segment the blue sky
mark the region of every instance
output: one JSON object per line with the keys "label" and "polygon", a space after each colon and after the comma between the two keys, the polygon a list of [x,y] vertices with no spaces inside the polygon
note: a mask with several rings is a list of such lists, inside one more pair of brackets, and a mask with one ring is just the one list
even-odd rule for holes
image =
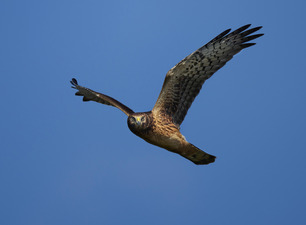
{"label": "blue sky", "polygon": [[[305,224],[306,190],[305,174],[306,170],[306,130],[305,47],[306,6],[304,1],[161,1],[33,1],[5,0],[0,3],[1,44],[0,59],[1,87],[0,198],[0,224],[12,225],[125,224],[249,224]],[[258,44],[238,54],[206,83],[191,108],[181,128],[182,132],[191,143],[218,157],[216,162],[207,166],[196,166],[182,158],[145,142],[131,133],[126,125],[126,116],[115,108],[91,102],[83,103],[70,87],[69,80],[75,76],[80,84],[118,99],[135,111],[147,111],[152,108],[159,94],[166,72],[183,58],[226,29],[239,27],[249,23],[263,26],[262,32],[266,34],[257,40]]]}

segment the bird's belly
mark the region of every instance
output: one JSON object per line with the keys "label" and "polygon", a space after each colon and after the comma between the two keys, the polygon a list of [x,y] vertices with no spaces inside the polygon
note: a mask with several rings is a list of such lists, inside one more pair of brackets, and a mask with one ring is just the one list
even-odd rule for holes
{"label": "bird's belly", "polygon": [[170,136],[166,136],[155,134],[153,134],[146,137],[143,137],[143,139],[149,143],[160,147],[168,150],[172,152],[178,152],[179,148],[184,144],[185,139],[183,135],[177,136],[179,135],[174,134]]}

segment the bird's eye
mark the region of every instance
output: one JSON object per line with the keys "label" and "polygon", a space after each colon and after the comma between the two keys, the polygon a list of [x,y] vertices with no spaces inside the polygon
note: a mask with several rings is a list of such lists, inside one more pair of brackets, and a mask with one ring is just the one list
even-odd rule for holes
{"label": "bird's eye", "polygon": [[136,121],[134,117],[130,117],[130,119],[129,119],[131,123],[135,123],[135,121]]}
{"label": "bird's eye", "polygon": [[146,120],[145,116],[144,118],[143,116],[141,119],[142,122],[145,122]]}

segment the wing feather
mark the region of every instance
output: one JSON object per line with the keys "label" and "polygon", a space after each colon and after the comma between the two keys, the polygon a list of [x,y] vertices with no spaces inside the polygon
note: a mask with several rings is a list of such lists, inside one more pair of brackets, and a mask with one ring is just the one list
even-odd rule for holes
{"label": "wing feather", "polygon": [[94,101],[107,105],[113,106],[119,109],[124,112],[128,116],[135,112],[129,108],[118,101],[108,96],[94,91],[85,87],[80,86],[75,78],[74,78],[70,81],[73,86],[71,87],[78,90],[75,94],[75,95],[79,96],[83,96],[83,101]]}
{"label": "wing feather", "polygon": [[183,121],[193,101],[200,91],[204,82],[211,77],[214,73],[225,65],[236,54],[245,48],[255,45],[255,43],[244,43],[253,40],[263,35],[261,34],[250,35],[263,27],[257,27],[247,30],[252,25],[248,24],[248,25],[243,26],[230,33],[231,29],[224,31],[209,42],[185,58],[171,69],[167,73],[161,92],[153,109],[152,112],[156,114],[162,114],[165,116],[171,117],[174,124],[175,124],[178,128]]}

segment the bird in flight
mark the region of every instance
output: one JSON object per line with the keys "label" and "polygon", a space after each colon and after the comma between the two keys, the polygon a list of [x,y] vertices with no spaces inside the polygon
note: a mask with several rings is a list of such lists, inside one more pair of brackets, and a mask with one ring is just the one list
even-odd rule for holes
{"label": "bird in flight", "polygon": [[252,34],[262,28],[261,26],[249,29],[251,25],[247,24],[232,32],[231,29],[226,30],[197,50],[189,55],[167,72],[162,88],[156,103],[152,110],[148,112],[139,112],[135,113],[133,110],[111,97],[92,90],[85,87],[80,86],[74,77],[71,82],[73,88],[77,89],[76,95],[83,96],[83,101],[92,101],[116,107],[122,111],[128,116],[127,123],[130,130],[136,135],[150,143],[165,149],[171,152],[176,153],[198,165],[207,164],[214,162],[216,157],[207,153],[188,142],[184,136],[180,133],[180,126],[184,119],[192,103],[202,87],[203,83],[228,62],[236,54],[242,50],[256,44],[248,42],[264,35],[262,34]]}

